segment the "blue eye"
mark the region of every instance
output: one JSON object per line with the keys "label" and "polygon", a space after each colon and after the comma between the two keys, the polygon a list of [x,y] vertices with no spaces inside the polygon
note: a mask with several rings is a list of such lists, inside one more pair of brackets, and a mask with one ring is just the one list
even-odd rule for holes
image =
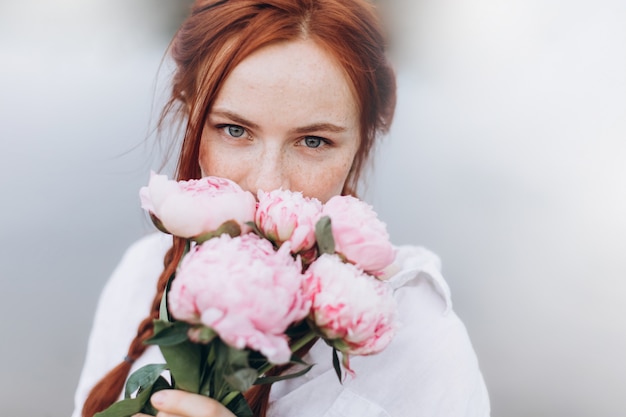
{"label": "blue eye", "polygon": [[238,138],[243,136],[245,132],[245,130],[243,127],[235,125],[227,125],[226,128],[229,135],[233,137]]}
{"label": "blue eye", "polygon": [[316,148],[320,147],[323,143],[323,139],[322,139],[318,137],[307,137],[304,139],[304,143],[307,147],[312,148]]}

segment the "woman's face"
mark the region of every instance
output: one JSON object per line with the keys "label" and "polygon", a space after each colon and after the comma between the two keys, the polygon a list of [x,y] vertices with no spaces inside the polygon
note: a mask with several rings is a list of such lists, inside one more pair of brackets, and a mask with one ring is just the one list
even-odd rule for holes
{"label": "woman's face", "polygon": [[209,114],[202,134],[199,163],[204,176],[217,176],[229,178],[246,190],[256,193],[259,189],[267,191],[278,188],[302,192],[305,196],[318,198],[323,202],[341,193],[359,145],[359,119],[357,105],[341,67],[311,40],[299,40],[274,44],[263,48],[248,57],[239,64],[225,81]]}

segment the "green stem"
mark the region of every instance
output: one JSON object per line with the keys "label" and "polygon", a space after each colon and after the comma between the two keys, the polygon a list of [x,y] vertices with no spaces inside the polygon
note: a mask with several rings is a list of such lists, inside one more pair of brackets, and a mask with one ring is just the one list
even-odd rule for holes
{"label": "green stem", "polygon": [[303,337],[295,342],[291,347],[291,352],[295,352],[301,348],[316,337],[317,335],[315,331],[311,330],[308,331]]}
{"label": "green stem", "polygon": [[[313,330],[309,330],[303,337],[295,341],[291,346],[291,353],[295,352],[301,348],[316,337],[317,335]],[[275,364],[267,363],[259,369],[258,372],[259,375],[262,375],[268,372]]]}
{"label": "green stem", "polygon": [[240,392],[238,391],[231,391],[226,395],[222,401],[221,400],[222,405],[226,406],[234,399],[238,396]]}

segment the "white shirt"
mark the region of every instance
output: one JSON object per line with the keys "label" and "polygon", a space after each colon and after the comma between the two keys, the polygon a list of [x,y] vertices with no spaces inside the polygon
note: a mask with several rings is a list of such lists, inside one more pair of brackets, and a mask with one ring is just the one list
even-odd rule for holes
{"label": "white shirt", "polygon": [[[400,270],[388,282],[394,289],[394,296],[398,303],[400,325],[392,342],[383,352],[372,356],[351,357],[350,363],[357,376],[340,383],[332,366],[331,348],[320,340],[303,359],[316,365],[304,376],[276,383],[271,387],[269,417],[485,417],[490,415],[488,393],[474,352],[464,326],[452,310],[449,288],[440,272],[440,262],[437,256],[422,248],[411,246],[397,247],[396,265]],[[75,410],[71,417],[80,417],[83,403],[91,387],[105,374],[123,359],[140,323],[149,313],[158,277],[162,271],[164,255],[170,245],[171,237],[161,234],[153,234],[138,241],[129,248],[101,294],[89,340],[86,358],[75,396]],[[134,364],[131,373],[148,363],[165,363],[157,346],[150,346]]]}

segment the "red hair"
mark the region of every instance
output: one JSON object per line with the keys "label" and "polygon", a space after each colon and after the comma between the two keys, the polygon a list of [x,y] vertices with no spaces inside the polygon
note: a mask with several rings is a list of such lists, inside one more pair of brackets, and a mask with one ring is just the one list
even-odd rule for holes
{"label": "red hair", "polygon": [[[362,171],[378,135],[387,131],[393,117],[396,97],[395,75],[388,62],[385,51],[385,40],[373,6],[364,0],[196,0],[190,15],[177,32],[170,46],[170,53],[177,67],[172,83],[172,96],[162,112],[161,126],[170,114],[183,122],[184,134],[177,166],[177,180],[200,178],[199,155],[200,140],[205,121],[223,82],[237,65],[252,53],[269,44],[297,39],[312,39],[336,60],[345,73],[356,101],[360,117],[360,143],[342,194],[354,194]],[[174,238],[173,246],[165,257],[165,269],[159,278],[151,314],[141,323],[128,351],[128,358],[136,360],[145,350],[144,341],[152,335],[152,320],[157,317],[159,303],[167,281],[182,256],[184,245],[180,239]],[[83,407],[82,417],[91,417],[116,401],[123,387],[130,368],[130,361],[123,361],[100,381],[91,391]],[[255,386],[245,394],[256,416],[261,417],[266,415],[270,386]],[[308,351],[309,345],[301,353]]]}

